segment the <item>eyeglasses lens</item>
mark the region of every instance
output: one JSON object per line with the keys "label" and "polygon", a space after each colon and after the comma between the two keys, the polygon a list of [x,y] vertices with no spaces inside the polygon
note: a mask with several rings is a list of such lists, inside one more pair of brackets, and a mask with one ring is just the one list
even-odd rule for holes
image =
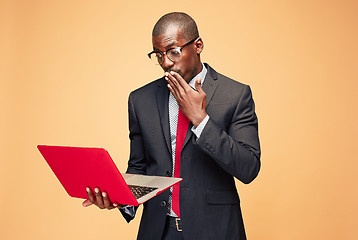
{"label": "eyeglasses lens", "polygon": [[[166,54],[170,61],[176,62],[180,60],[181,58],[181,52],[176,49],[170,49]],[[164,61],[164,56],[160,53],[152,53],[150,56],[150,58],[154,64],[162,64]]]}
{"label": "eyeglasses lens", "polygon": [[177,50],[177,49],[173,49],[168,52],[167,53],[168,58],[172,61],[175,62],[179,61],[181,59],[181,55],[180,51]]}

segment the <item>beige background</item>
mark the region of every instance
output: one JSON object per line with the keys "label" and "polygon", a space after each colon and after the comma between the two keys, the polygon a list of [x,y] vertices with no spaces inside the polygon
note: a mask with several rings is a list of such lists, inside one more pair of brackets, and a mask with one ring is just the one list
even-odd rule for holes
{"label": "beige background", "polygon": [[96,1],[0,0],[0,224],[0,239],[135,239],[140,217],[128,225],[118,212],[81,207],[81,200],[69,198],[36,149],[36,144],[48,144],[103,147],[109,150],[120,170],[125,171],[129,152],[127,113],[127,98],[131,91],[162,75],[161,69],[151,65],[145,54],[151,50],[151,30],[158,17],[170,11],[185,11],[195,18],[205,45],[203,61],[210,63],[217,71],[251,86],[257,107],[262,148],[262,169],[257,179],[250,186],[237,182],[242,202],[243,212],[248,238],[252,240],[345,239],[358,239],[357,217],[358,188],[357,184],[358,164],[357,90],[358,70],[358,6],[357,1],[319,0],[287,1],[282,0],[262,1],[133,1]]}

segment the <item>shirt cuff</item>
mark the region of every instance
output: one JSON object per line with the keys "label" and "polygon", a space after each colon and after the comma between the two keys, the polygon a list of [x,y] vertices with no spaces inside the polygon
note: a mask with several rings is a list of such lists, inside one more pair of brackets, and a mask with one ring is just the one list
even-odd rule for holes
{"label": "shirt cuff", "polygon": [[206,115],[206,116],[202,121],[195,129],[194,125],[191,129],[191,130],[195,135],[198,138],[200,138],[200,136],[209,119],[210,118],[209,115]]}
{"label": "shirt cuff", "polygon": [[134,218],[136,210],[135,212],[135,210],[134,206],[129,205],[125,205],[127,206],[124,206],[120,209],[121,211],[129,216],[131,217],[129,218]]}

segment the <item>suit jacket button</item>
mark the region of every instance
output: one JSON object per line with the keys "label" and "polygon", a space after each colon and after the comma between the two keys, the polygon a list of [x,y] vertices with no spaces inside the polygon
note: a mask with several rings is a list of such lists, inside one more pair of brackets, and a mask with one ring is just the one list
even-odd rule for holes
{"label": "suit jacket button", "polygon": [[161,203],[161,207],[162,205],[163,207],[167,205],[166,201],[164,199]]}

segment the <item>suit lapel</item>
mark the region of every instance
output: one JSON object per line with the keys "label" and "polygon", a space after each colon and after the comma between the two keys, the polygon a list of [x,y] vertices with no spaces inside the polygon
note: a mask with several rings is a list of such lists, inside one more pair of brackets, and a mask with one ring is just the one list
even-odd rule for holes
{"label": "suit lapel", "polygon": [[[206,94],[206,101],[207,105],[206,108],[208,107],[213,96],[217,87],[217,72],[213,69],[207,64],[205,64],[205,68],[206,67],[208,71],[207,73],[202,87],[204,91]],[[184,149],[184,147],[191,137],[193,133],[191,130],[191,129],[193,126],[194,125],[190,122],[188,130],[184,141],[183,147]]]}
{"label": "suit lapel", "polygon": [[208,70],[205,80],[202,87],[203,89],[206,94],[206,101],[207,105],[206,108],[208,107],[213,96],[217,87],[218,81],[217,82],[218,77],[217,76],[217,72],[208,65],[206,63],[205,65]]}
{"label": "suit lapel", "polygon": [[158,110],[159,111],[160,119],[162,127],[163,134],[168,148],[169,152],[171,152],[170,130],[169,123],[169,112],[168,103],[169,95],[169,91],[166,85],[166,82],[164,78],[162,78],[163,82],[162,80],[158,85],[158,89],[156,94]]}

